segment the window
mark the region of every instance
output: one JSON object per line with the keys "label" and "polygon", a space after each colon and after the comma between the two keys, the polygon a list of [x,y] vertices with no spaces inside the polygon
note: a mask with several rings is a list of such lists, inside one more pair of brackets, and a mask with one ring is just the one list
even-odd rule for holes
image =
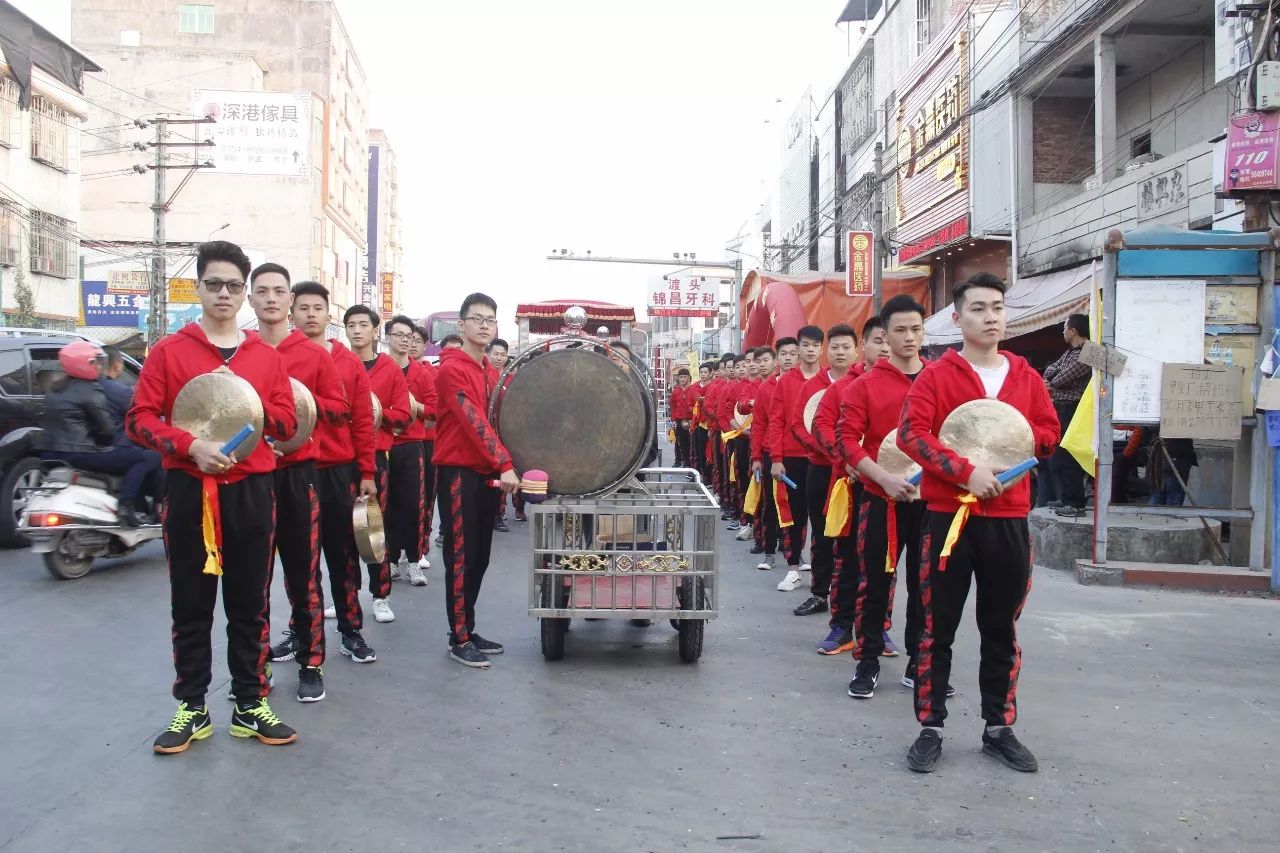
{"label": "window", "polygon": [[930,22],[932,10],[933,0],[916,0],[915,49],[915,55],[919,55],[926,49],[930,42]]}
{"label": "window", "polygon": [[181,33],[214,34],[214,7],[210,5],[183,4],[178,7],[179,21],[179,29]]}
{"label": "window", "polygon": [[31,396],[29,373],[26,360],[23,351],[19,349],[0,350],[0,395],[7,396]]}
{"label": "window", "polygon": [[323,225],[321,219],[317,218],[313,218],[313,223],[311,240],[313,248],[317,248],[322,247],[323,241]]}
{"label": "window", "polygon": [[70,157],[68,134],[72,118],[70,113],[48,99],[34,94],[31,105],[31,158],[63,171],[69,171]]}
{"label": "window", "polygon": [[0,200],[0,265],[9,266],[16,266],[20,263],[21,245],[21,223],[18,208],[12,203],[5,200]]}
{"label": "window", "polygon": [[1135,135],[1131,140],[1131,158],[1135,158],[1152,153],[1152,136],[1150,130],[1143,133]]}
{"label": "window", "polygon": [[13,79],[0,74],[0,147],[13,147],[15,143],[15,131],[20,121],[20,112],[18,108],[19,90],[17,83]]}
{"label": "window", "polygon": [[78,261],[78,240],[74,235],[74,224],[64,219],[32,209],[32,248],[30,264],[30,271],[68,279],[76,276]]}
{"label": "window", "polygon": [[59,348],[41,347],[33,347],[28,349],[30,364],[30,370],[33,380],[34,393],[41,395],[49,394],[54,384],[66,376],[58,357]]}

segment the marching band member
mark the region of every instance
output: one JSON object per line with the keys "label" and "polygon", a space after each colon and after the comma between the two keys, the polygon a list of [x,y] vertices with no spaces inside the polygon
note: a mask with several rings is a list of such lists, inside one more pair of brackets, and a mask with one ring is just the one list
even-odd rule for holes
{"label": "marching band member", "polygon": [[[271,649],[271,659],[278,662],[297,659],[299,665],[298,702],[318,702],[325,697],[322,669],[325,658],[323,619],[323,594],[320,583],[320,509],[316,483],[315,442],[311,438],[283,458],[278,451],[274,479],[276,506],[276,542],[292,616],[283,641]],[[314,398],[317,425],[321,421],[339,428],[346,428],[351,408],[331,359],[299,330],[290,330],[288,323],[292,297],[288,270],[279,264],[265,263],[253,271],[250,278],[250,304],[258,320],[261,339],[281,355],[288,375],[305,385]]]}
{"label": "marching band member", "polygon": [[[920,490],[928,508],[924,524],[920,592],[924,613],[915,680],[915,710],[922,729],[908,753],[908,768],[918,772],[933,772],[940,756],[955,633],[961,619],[971,580],[976,580],[979,604],[976,613],[981,642],[979,672],[982,716],[987,725],[982,735],[983,751],[1019,771],[1033,772],[1039,767],[1032,753],[1016,739],[1012,727],[1017,718],[1016,691],[1022,661],[1015,628],[1031,585],[1031,555],[1027,516],[1030,510],[1028,477],[1005,490],[993,470],[975,465],[938,441],[938,432],[947,416],[959,406],[974,399],[997,398],[1019,410],[1032,426],[1037,457],[1047,459],[1058,443],[1061,428],[1042,378],[1022,357],[997,350],[1005,331],[1005,283],[989,273],[981,273],[955,285],[953,320],[963,333],[962,349],[948,351],[920,374],[906,397],[897,438],[898,446],[924,469]],[[960,498],[976,499],[966,521]]]}
{"label": "marching band member", "polygon": [[223,240],[200,245],[196,263],[202,318],[155,343],[138,379],[134,402],[125,420],[129,438],[161,453],[168,474],[163,522],[171,590],[173,660],[176,672],[172,695],[180,704],[169,726],[154,740],[155,753],[179,753],[213,733],[205,696],[211,681],[213,611],[221,582],[228,637],[227,656],[235,702],[229,733],[237,737],[254,737],[270,746],[295,742],[298,733],[279,719],[268,705],[269,591],[274,542],[273,451],[263,440],[244,458],[224,455],[216,442],[200,439],[171,423],[175,398],[190,379],[224,368],[250,382],[262,401],[266,436],[287,441],[297,428],[293,397],[282,357],[253,333],[239,330],[235,315],[244,302],[251,263],[240,247]]}
{"label": "marching band member", "polygon": [[427,582],[419,563],[423,555],[422,540],[426,514],[424,485],[425,463],[423,458],[427,419],[434,423],[435,389],[422,365],[410,356],[416,325],[407,316],[397,315],[387,322],[385,328],[391,359],[403,374],[408,392],[422,408],[421,412],[411,412],[408,424],[394,435],[388,461],[387,536],[388,559],[392,566],[392,580],[400,579],[399,563],[405,561],[407,578],[412,586],[425,586]]}
{"label": "marching band member", "polygon": [[698,470],[704,483],[708,484],[712,482],[711,469],[707,462],[707,450],[709,441],[708,430],[708,423],[705,412],[705,393],[713,378],[713,365],[709,362],[704,362],[699,365],[699,381],[690,385],[690,390],[685,393],[691,415],[693,467]]}
{"label": "marching band member", "polygon": [[783,484],[791,522],[783,517],[782,506],[777,507],[789,572],[776,588],[781,591],[793,591],[801,585],[801,560],[805,543],[805,526],[809,518],[806,497],[809,464],[806,446],[799,441],[797,427],[803,430],[803,411],[806,400],[801,398],[804,384],[819,373],[824,334],[817,326],[801,327],[797,334],[798,364],[780,377],[777,389],[772,399],[769,417],[769,432],[765,447],[772,461],[770,476],[780,483],[786,476],[795,486]]}
{"label": "marching band member", "polygon": [[353,508],[357,496],[377,501],[374,421],[368,373],[358,357],[339,340],[325,338],[330,319],[329,290],[316,281],[305,281],[294,285],[290,316],[294,326],[326,352],[343,386],[351,412],[346,424],[337,425],[318,419],[313,437],[316,457],[320,514],[321,544],[328,573],[332,605],[325,613],[326,618],[336,618],[341,639],[339,651],[356,663],[376,662],[376,654],[362,638],[363,614],[359,599],[362,573],[353,522]]}
{"label": "marching band member", "polygon": [[[421,557],[418,564],[419,569],[424,571],[430,568],[429,551],[435,506],[436,484],[436,473],[433,455],[435,436],[435,421],[437,416],[435,383],[438,369],[422,356],[429,336],[423,327],[416,325],[410,356],[420,365],[426,376],[430,391],[430,407],[426,401],[420,400],[424,407],[424,431],[423,446],[424,474],[422,482],[424,513],[420,546]],[[426,585],[426,578],[422,576],[422,585]],[[410,581],[415,580],[410,572]]]}
{"label": "marching band member", "polygon": [[693,467],[691,457],[692,435],[690,425],[692,414],[692,402],[690,398],[691,372],[683,367],[676,371],[676,385],[670,394],[669,415],[675,429],[675,447],[676,467]]}
{"label": "marching band member", "polygon": [[[768,571],[775,567],[779,531],[771,479],[765,482],[766,472],[771,470],[771,461],[765,446],[772,400],[777,388],[779,376],[773,348],[759,347],[756,358],[759,372],[763,374],[753,408],[753,423],[750,435],[751,476],[762,480],[760,505],[753,522],[756,544],[752,551],[763,555],[757,569]],[[791,337],[778,340],[779,350],[790,348],[793,352],[797,344]]]}

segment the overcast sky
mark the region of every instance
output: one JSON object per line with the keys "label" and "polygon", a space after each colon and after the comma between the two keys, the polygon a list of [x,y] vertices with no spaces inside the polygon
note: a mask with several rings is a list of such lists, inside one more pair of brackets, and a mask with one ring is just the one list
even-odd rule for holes
{"label": "overcast sky", "polygon": [[[405,307],[417,314],[455,308],[463,294],[482,288],[497,298],[504,319],[518,302],[556,298],[591,298],[643,306],[645,282],[663,268],[544,261],[553,248],[600,255],[667,257],[674,251],[694,251],[701,258],[724,258],[724,245],[757,212],[777,174],[780,128],[808,84],[819,102],[837,79],[846,54],[846,32],[834,25],[844,0],[542,0],[470,0],[464,3],[412,0],[338,0],[339,8],[368,77],[371,124],[385,128],[398,155],[405,242]],[[16,0],[16,5],[65,37],[69,0]]]}

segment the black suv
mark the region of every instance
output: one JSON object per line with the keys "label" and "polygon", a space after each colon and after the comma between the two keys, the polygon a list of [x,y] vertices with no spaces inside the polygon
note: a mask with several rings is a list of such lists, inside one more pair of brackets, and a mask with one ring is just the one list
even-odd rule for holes
{"label": "black suv", "polygon": [[[38,457],[37,439],[45,407],[44,395],[53,382],[62,376],[57,353],[62,346],[75,340],[93,340],[77,333],[0,327],[0,545],[26,545],[26,538],[17,532],[17,524],[26,503],[29,488],[37,486],[41,478],[41,463]],[[136,381],[140,366],[126,355],[125,370],[119,379],[131,384]]]}

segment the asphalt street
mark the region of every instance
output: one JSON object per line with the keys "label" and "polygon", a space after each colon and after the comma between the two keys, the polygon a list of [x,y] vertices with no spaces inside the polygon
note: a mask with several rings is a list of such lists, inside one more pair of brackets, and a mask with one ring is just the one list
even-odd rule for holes
{"label": "asphalt street", "polygon": [[[540,656],[536,622],[527,615],[528,531],[514,524],[498,541],[479,609],[481,632],[508,647],[489,672],[466,669],[446,658],[442,574],[437,561],[425,589],[396,584],[392,599],[398,621],[365,629],[379,661],[359,666],[337,655],[331,621],[325,701],[299,705],[293,664],[277,665],[273,708],[300,731],[299,742],[279,749],[229,737],[224,624],[215,630],[214,686],[209,698],[217,733],[179,756],[155,756],[150,743],[172,714],[167,577],[159,546],[70,582],[54,581],[27,551],[0,551],[0,727],[0,851],[347,850],[799,851],[804,850],[1276,850],[1280,839],[1274,792],[1280,769],[1280,601],[1079,586],[1067,575],[1040,569],[1020,629],[1024,652],[1018,732],[1042,763],[1038,775],[1020,775],[979,752],[976,631],[970,617],[958,637],[952,701],[942,764],[932,777],[908,772],[904,752],[916,733],[909,691],[897,685],[905,659],[886,660],[875,699],[858,703],[845,696],[853,662],[815,654],[826,620],[789,614],[804,592],[776,592],[780,574],[757,571],[744,546],[722,533],[722,615],[707,628],[705,657],[694,666],[679,662],[669,625],[641,629],[622,622],[573,623],[566,660],[548,664]],[[273,596],[273,639],[285,625],[287,607],[278,573]]]}

